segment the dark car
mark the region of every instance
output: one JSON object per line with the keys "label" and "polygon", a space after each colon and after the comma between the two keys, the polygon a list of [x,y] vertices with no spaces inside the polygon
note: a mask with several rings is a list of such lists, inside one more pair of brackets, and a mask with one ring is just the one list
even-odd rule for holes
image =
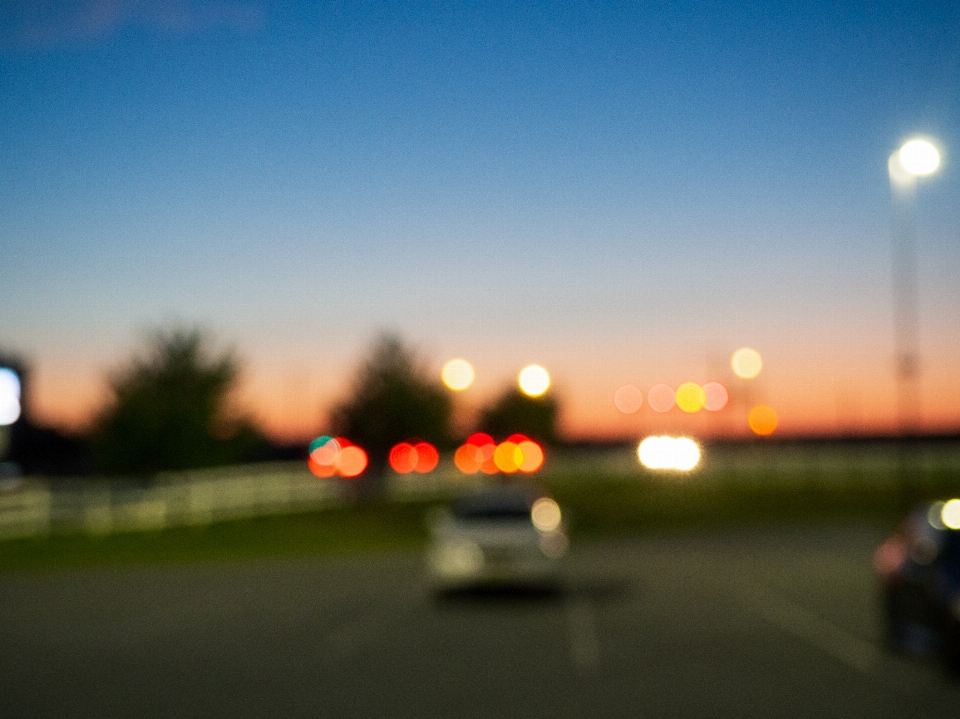
{"label": "dark car", "polygon": [[912,654],[938,657],[953,674],[960,674],[960,499],[924,504],[910,513],[894,534],[877,549],[874,556],[874,567],[881,581],[886,640],[892,650]]}

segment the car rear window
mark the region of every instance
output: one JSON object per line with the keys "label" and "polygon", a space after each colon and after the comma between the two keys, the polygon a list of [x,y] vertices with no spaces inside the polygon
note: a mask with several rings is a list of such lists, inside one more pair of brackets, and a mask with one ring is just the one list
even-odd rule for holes
{"label": "car rear window", "polygon": [[461,519],[530,519],[530,506],[526,497],[510,496],[479,496],[463,498],[452,507],[454,516]]}

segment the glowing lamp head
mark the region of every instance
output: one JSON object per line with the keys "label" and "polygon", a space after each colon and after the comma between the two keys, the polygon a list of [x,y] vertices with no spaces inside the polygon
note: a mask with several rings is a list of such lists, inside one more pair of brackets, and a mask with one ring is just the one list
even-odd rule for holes
{"label": "glowing lamp head", "polygon": [[901,166],[910,174],[914,176],[927,176],[935,172],[940,164],[940,153],[932,143],[924,139],[914,139],[905,143],[897,154]]}
{"label": "glowing lamp head", "polygon": [[460,391],[467,389],[473,382],[475,378],[475,373],[473,368],[466,360],[460,359],[452,359],[442,366],[441,377],[444,384],[451,390]]}

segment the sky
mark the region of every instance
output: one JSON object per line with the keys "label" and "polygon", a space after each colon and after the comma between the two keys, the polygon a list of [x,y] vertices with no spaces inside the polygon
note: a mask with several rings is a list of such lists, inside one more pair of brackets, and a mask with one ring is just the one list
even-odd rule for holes
{"label": "sky", "polygon": [[[351,375],[380,332],[397,332],[437,371],[452,356],[472,361],[478,380],[455,399],[467,415],[512,384],[520,368],[533,361],[549,369],[568,437],[623,437],[660,430],[742,434],[751,403],[776,408],[779,434],[875,433],[895,429],[891,195],[886,158],[911,136],[932,138],[943,155],[941,170],[918,183],[915,206],[919,288],[922,418],[928,431],[960,431],[960,6],[953,2],[319,3],[194,0],[1,0],[0,5],[0,349],[22,353],[34,366],[31,401],[39,420],[78,429],[108,397],[105,377],[138,351],[151,328],[201,325],[246,361],[240,402],[279,438],[300,438],[321,429],[327,409],[349,391]],[[621,384],[727,382],[732,406],[716,415],[617,411],[612,394]],[[731,352],[744,345],[760,351],[765,367],[754,381],[735,380],[728,365]]]}

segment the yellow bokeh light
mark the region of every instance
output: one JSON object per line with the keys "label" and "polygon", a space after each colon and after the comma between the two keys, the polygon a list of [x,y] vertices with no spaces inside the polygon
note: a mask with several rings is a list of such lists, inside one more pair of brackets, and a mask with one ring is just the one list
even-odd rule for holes
{"label": "yellow bokeh light", "polygon": [[444,384],[449,388],[456,391],[460,391],[466,389],[473,383],[475,376],[474,370],[470,363],[462,359],[452,359],[442,366],[441,377]]}
{"label": "yellow bokeh light", "polygon": [[637,387],[631,384],[627,384],[618,388],[614,394],[614,404],[621,413],[626,414],[632,414],[637,412],[643,404],[643,392]]}
{"label": "yellow bokeh light", "polygon": [[751,429],[754,433],[760,436],[767,436],[773,433],[777,427],[778,421],[776,412],[770,407],[766,405],[759,405],[751,409],[748,418],[748,422]]}
{"label": "yellow bokeh light", "polygon": [[522,452],[516,444],[509,441],[505,441],[498,445],[494,451],[493,460],[498,470],[504,473],[510,474],[518,471],[523,460]]}
{"label": "yellow bokeh light", "polygon": [[924,176],[929,175],[936,171],[940,164],[940,156],[936,147],[927,140],[915,139],[905,143],[898,153],[900,164],[911,174],[917,176]]}
{"label": "yellow bokeh light", "polygon": [[532,397],[538,397],[544,394],[548,389],[550,385],[550,378],[548,372],[542,367],[538,365],[529,365],[521,370],[518,377],[518,384],[521,391],[525,394]]}
{"label": "yellow bokeh light", "polygon": [[706,402],[706,394],[703,388],[699,385],[693,382],[687,382],[680,385],[676,391],[676,405],[683,411],[689,413],[694,413],[703,408]]}
{"label": "yellow bokeh light", "polygon": [[960,499],[951,499],[943,504],[941,511],[941,518],[943,525],[950,529],[955,530],[960,529]]}
{"label": "yellow bokeh light", "polygon": [[762,368],[762,360],[760,354],[755,350],[745,347],[734,352],[731,358],[731,365],[734,372],[738,377],[745,379],[751,379],[756,377],[760,372]]}

